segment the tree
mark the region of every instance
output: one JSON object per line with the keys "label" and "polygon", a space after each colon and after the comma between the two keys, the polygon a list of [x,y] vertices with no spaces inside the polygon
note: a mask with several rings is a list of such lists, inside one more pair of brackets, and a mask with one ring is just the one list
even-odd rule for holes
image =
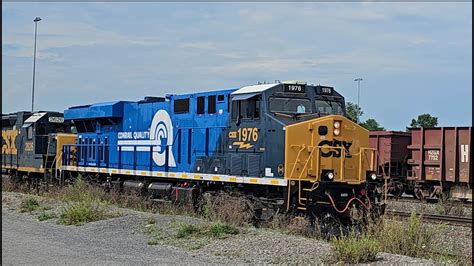
{"label": "tree", "polygon": [[364,122],[360,123],[360,125],[370,131],[381,131],[386,130],[382,127],[380,127],[379,123],[374,119],[368,119]]}
{"label": "tree", "polygon": [[418,116],[416,120],[414,119],[412,119],[410,126],[412,128],[432,128],[437,126],[438,122],[438,118],[430,115],[431,114],[422,114]]}
{"label": "tree", "polygon": [[351,102],[347,102],[346,107],[346,116],[354,122],[358,122],[358,119],[361,115],[362,117],[363,112],[359,106],[358,105]]}

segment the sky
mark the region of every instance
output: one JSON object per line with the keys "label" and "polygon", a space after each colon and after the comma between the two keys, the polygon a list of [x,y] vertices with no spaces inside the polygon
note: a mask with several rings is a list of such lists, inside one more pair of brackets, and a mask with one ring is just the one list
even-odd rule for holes
{"label": "sky", "polygon": [[72,106],[119,100],[137,101],[145,97],[223,89],[279,80],[301,80],[310,83],[332,86],[346,98],[346,102],[357,102],[357,78],[361,77],[360,104],[364,113],[360,120],[375,118],[381,126],[391,130],[404,130],[418,114],[429,113],[438,117],[439,126],[472,126],[472,2],[442,3],[385,3],[363,2],[329,3],[113,3],[84,2],[66,3],[22,3],[2,2],[2,113],[31,109],[34,32],[34,19],[37,15],[43,19],[38,24],[35,94],[35,110],[62,111]]}

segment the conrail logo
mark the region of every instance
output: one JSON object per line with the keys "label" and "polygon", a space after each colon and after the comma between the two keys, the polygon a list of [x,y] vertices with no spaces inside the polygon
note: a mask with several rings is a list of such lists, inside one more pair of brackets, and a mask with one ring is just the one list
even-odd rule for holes
{"label": "conrail logo", "polygon": [[176,167],[176,164],[171,146],[173,145],[173,125],[170,116],[166,110],[161,109],[156,112],[150,125],[150,130],[148,131],[118,132],[118,140],[117,145],[122,146],[121,151],[139,151],[152,152],[153,161],[159,166],[164,166],[166,163],[166,148],[169,147],[168,160],[168,167]]}
{"label": "conrail logo", "polygon": [[[350,150],[351,145],[352,147],[352,142],[341,141],[339,140],[333,139],[335,140],[324,140],[319,143],[318,146],[342,147],[344,147],[345,151],[345,155],[346,159],[351,157]],[[329,157],[333,157],[337,158],[341,157],[342,149],[330,149],[330,150],[326,152],[322,149],[321,152],[321,156],[326,158]]]}

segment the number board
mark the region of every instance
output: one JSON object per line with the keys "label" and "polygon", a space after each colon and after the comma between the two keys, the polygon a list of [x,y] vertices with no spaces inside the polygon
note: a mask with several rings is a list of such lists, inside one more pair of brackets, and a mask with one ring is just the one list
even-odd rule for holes
{"label": "number board", "polygon": [[284,90],[285,92],[300,93],[305,93],[305,88],[306,86],[302,84],[283,84],[284,86]]}
{"label": "number board", "polygon": [[51,123],[64,123],[64,118],[62,117],[49,117],[48,120]]}
{"label": "number board", "polygon": [[334,89],[333,87],[323,86],[318,85],[317,87],[316,85],[316,92],[319,94],[328,95],[332,95],[333,93],[333,89]]}

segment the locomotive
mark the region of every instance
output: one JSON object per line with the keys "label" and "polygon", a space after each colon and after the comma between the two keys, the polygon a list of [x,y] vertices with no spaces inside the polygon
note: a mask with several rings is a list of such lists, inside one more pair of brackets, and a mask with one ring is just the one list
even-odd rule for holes
{"label": "locomotive", "polygon": [[48,172],[52,179],[63,183],[74,178],[79,174],[100,183],[108,189],[135,190],[145,194],[152,200],[165,200],[194,203],[205,193],[211,193],[224,190],[237,192],[253,201],[254,212],[260,217],[270,217],[277,212],[302,212],[316,218],[337,220],[344,223],[350,223],[361,220],[369,214],[379,215],[383,213],[382,191],[376,186],[375,150],[369,147],[369,132],[345,117],[345,99],[333,87],[309,84],[298,81],[259,84],[221,90],[160,97],[147,97],[139,101],[119,101],[77,106],[64,110],[64,122],[73,124],[77,132],[72,138],[70,134],[54,135],[56,145],[55,172]]}
{"label": "locomotive", "polygon": [[56,148],[63,147],[57,143],[57,136],[61,136],[62,139],[70,139],[75,136],[67,133],[72,129],[70,123],[64,121],[63,113],[49,111],[31,112],[22,111],[20,112],[2,115],[2,173],[9,173],[10,175],[20,179],[31,179],[37,182],[45,177],[51,178],[53,171],[59,170],[61,164],[56,159],[58,152]]}

